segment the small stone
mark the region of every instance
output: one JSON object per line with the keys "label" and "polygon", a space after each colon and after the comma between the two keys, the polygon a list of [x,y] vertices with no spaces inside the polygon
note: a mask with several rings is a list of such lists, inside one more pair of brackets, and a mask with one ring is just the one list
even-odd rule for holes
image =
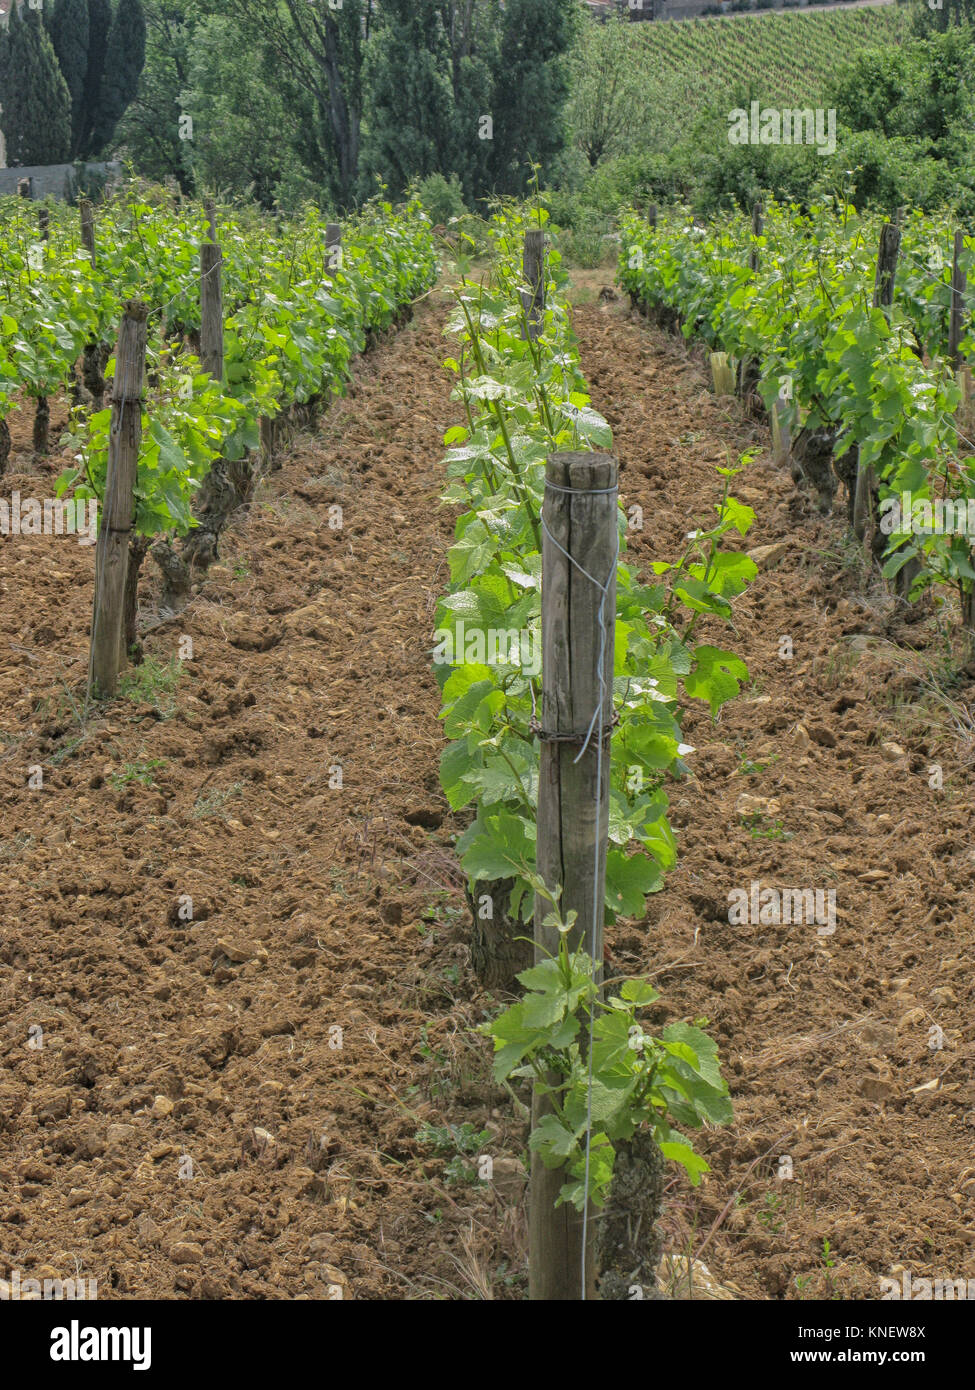
{"label": "small stone", "polygon": [[528,1182],[528,1173],[521,1161],[515,1158],[501,1157],[493,1160],[493,1170],[492,1179],[493,1189],[501,1201],[507,1205],[514,1206],[520,1201]]}
{"label": "small stone", "polygon": [[858,1091],[863,1098],[871,1102],[882,1103],[890,1099],[894,1093],[894,1087],[891,1080],[882,1076],[863,1076],[858,1085]]}
{"label": "small stone", "polygon": [[91,1200],[93,1193],[87,1189],[82,1189],[72,1188],[69,1192],[67,1198],[67,1207],[71,1208],[82,1205]]}
{"label": "small stone", "polygon": [[748,551],[748,558],[752,560],[759,569],[766,569],[782,558],[788,553],[790,546],[789,542],[783,541],[767,545],[756,547]]}
{"label": "small stone", "polygon": [[164,1117],[170,1115],[174,1108],[174,1102],[162,1095],[157,1095],[151,1108],[151,1114],[156,1117]]}
{"label": "small stone", "polygon": [[252,958],[255,952],[255,948],[247,942],[220,937],[217,941],[219,952],[226,956],[229,960],[235,963],[243,963]]}
{"label": "small stone", "polygon": [[880,746],[883,759],[888,762],[893,762],[905,756],[905,749],[895,742],[891,741],[883,741]]}
{"label": "small stone", "polygon": [[170,1248],[170,1258],[174,1264],[182,1265],[202,1263],[204,1257],[204,1253],[201,1245],[196,1242],[177,1242]]}
{"label": "small stone", "polygon": [[123,1123],[117,1123],[108,1126],[106,1133],[106,1140],[109,1145],[121,1143],[136,1133],[138,1128],[135,1125]]}
{"label": "small stone", "polygon": [[764,798],[751,795],[743,792],[736,801],[736,813],[740,816],[754,815],[775,816],[780,810],[780,803],[772,798]]}
{"label": "small stone", "polygon": [[343,1298],[348,1285],[348,1280],[344,1273],[333,1265],[327,1264],[321,1266],[320,1274],[323,1281],[329,1286],[330,1290],[334,1288],[341,1288]]}

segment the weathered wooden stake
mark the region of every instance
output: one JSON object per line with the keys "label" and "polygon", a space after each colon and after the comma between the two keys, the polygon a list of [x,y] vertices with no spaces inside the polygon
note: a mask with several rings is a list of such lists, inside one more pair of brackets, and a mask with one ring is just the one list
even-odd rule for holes
{"label": "weathered wooden stake", "polygon": [[653,229],[656,229],[658,217],[658,208],[656,204],[651,204],[648,206],[646,219],[648,226]]}
{"label": "weathered wooden stake", "polygon": [[41,207],[38,211],[38,225],[41,238],[45,241],[49,240],[49,228],[50,216],[49,209],[45,207]]}
{"label": "weathered wooden stake", "polygon": [[[751,236],[756,239],[762,237],[764,230],[764,209],[761,201],[757,201],[753,206]],[[749,255],[749,267],[753,273],[757,272],[760,262],[760,248],[753,242]]]}
{"label": "weathered wooden stake", "polygon": [[129,543],[135,516],[134,492],[142,430],[142,397],[147,335],[147,306],[140,301],[129,301],[125,307],[118,338],[109,439],[105,496],[97,544],[95,568],[95,601],[92,625],[89,689],[101,698],[112,698],[116,695],[119,673],[125,660],[125,596],[129,557]]}
{"label": "weathered wooden stake", "polygon": [[[749,354],[744,353],[738,363],[738,376],[737,381],[738,391],[743,403],[749,403],[752,396],[758,391],[758,365]],[[761,237],[764,230],[764,211],[762,202],[758,201],[753,206],[751,229],[753,239]],[[754,239],[749,254],[749,268],[752,275],[756,275],[760,265],[760,250]]]}
{"label": "weathered wooden stake", "polygon": [[[893,219],[885,223],[881,229],[874,288],[873,307],[882,309],[887,318],[893,302],[896,271],[901,236],[900,225],[902,212],[898,210]],[[876,522],[876,480],[872,466],[858,465],[853,516],[853,530],[858,540],[864,540],[869,523]]]}
{"label": "weathered wooden stake", "polygon": [[222,274],[222,250],[213,240],[201,244],[200,252],[201,274],[200,288],[201,316],[201,365],[208,374],[217,380],[222,380],[224,368]]}
{"label": "weathered wooden stake", "polygon": [[874,307],[883,309],[888,319],[894,296],[894,288],[901,234],[898,216],[882,226],[878,253],[873,302]]}
{"label": "weathered wooden stake", "polygon": [[83,248],[88,252],[93,266],[96,262],[95,229],[93,208],[90,200],[84,198],[79,201],[81,239]]}
{"label": "weathered wooden stake", "polygon": [[[547,460],[542,561],[542,689],[536,867],[550,890],[561,886],[559,915],[578,914],[568,938],[569,950],[584,948],[602,968],[609,805],[610,740],[616,593],[618,470],[616,459],[606,454],[577,452],[554,454]],[[582,1297],[583,1216],[570,1205],[554,1206],[565,1177],[564,1169],[548,1169],[533,1152],[530,1195],[530,1298],[534,1300],[577,1300]],[[535,912],[535,961],[559,950],[559,930],[542,925],[552,906],[541,900]],[[595,1297],[594,1224],[590,1216],[586,1257],[586,1298]],[[533,1100],[533,1128],[541,1121],[550,1104],[537,1090]],[[584,740],[595,713],[595,725],[587,745]],[[607,585],[605,597],[593,579]]]}
{"label": "weathered wooden stake", "polygon": [[530,228],[525,231],[523,262],[523,276],[528,288],[522,291],[522,302],[527,318],[529,339],[534,342],[540,334],[545,302],[544,260],[544,231],[540,228]]}
{"label": "weathered wooden stake", "polygon": [[957,229],[954,235],[953,260],[951,282],[951,305],[949,319],[948,352],[953,369],[957,372],[963,365],[959,347],[963,333],[964,321],[964,296],[966,288],[966,276],[961,268],[960,259],[964,249],[964,233]]}
{"label": "weathered wooden stake", "polygon": [[327,223],[325,242],[327,268],[331,271],[340,270],[342,263],[342,228],[340,223]]}

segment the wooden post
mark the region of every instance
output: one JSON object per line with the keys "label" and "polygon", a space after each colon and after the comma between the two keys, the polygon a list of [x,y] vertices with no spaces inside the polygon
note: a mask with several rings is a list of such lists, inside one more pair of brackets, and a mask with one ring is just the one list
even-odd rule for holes
{"label": "wooden post", "polygon": [[97,544],[95,570],[95,601],[92,625],[89,687],[99,698],[112,698],[116,695],[119,672],[125,660],[124,612],[130,541],[135,517],[134,493],[142,428],[142,397],[147,335],[147,306],[139,301],[129,301],[125,306],[118,339],[112,401],[105,496]]}
{"label": "wooden post", "polygon": [[964,233],[957,229],[954,235],[953,260],[951,282],[951,303],[949,319],[948,354],[953,369],[957,372],[962,366],[962,362],[959,346],[963,333],[964,319],[964,296],[966,288],[966,278],[960,264],[960,259],[964,249]]}
{"label": "wooden post", "polygon": [[79,201],[81,239],[83,247],[88,253],[94,267],[96,261],[95,233],[93,208],[90,200],[84,198]]}
{"label": "wooden post", "polygon": [[17,190],[19,196],[29,200],[33,199],[33,182],[32,175],[19,180],[18,179]]}
{"label": "wooden post", "polygon": [[882,308],[887,318],[893,303],[895,278],[900,242],[899,214],[894,219],[885,223],[882,228],[878,253],[873,302],[874,308]]}
{"label": "wooden post", "polygon": [[648,206],[646,219],[648,226],[653,229],[656,229],[658,217],[658,208],[656,204],[651,204]]}
{"label": "wooden post", "polygon": [[525,231],[523,262],[523,277],[529,289],[522,290],[522,302],[527,318],[529,339],[534,342],[539,336],[545,301],[544,260],[544,230],[532,227]]}
{"label": "wooden post", "polygon": [[[873,301],[873,307],[881,309],[887,318],[893,303],[897,261],[899,251],[901,210],[893,218],[882,226],[877,261]],[[869,522],[876,519],[876,505],[875,501],[876,481],[872,466],[858,466],[853,515],[854,534],[861,541],[865,538]]]}
{"label": "wooden post", "polygon": [[[92,408],[96,411],[101,410],[105,386],[104,371],[110,346],[93,341],[86,344],[83,353],[82,375],[84,383],[92,398]],[[93,270],[96,265],[96,248],[93,206],[88,198],[81,198],[79,202],[80,226],[82,246],[88,254]]]}
{"label": "wooden post", "polygon": [[213,240],[201,244],[200,252],[201,270],[201,330],[200,334],[201,354],[202,369],[218,381],[222,380],[224,367],[223,342],[222,251]]}
{"label": "wooden post", "polygon": [[340,223],[328,223],[326,227],[325,245],[327,266],[328,270],[333,271],[341,269],[342,263],[342,228]]}
{"label": "wooden post", "polygon": [[[573,909],[578,915],[568,938],[569,950],[586,949],[602,967],[608,825],[613,656],[616,602],[618,467],[615,458],[601,453],[557,453],[547,459],[542,568],[542,689],[537,837],[537,871],[551,890],[561,885],[559,912],[563,920]],[[537,1154],[532,1154],[530,1199],[530,1298],[534,1300],[579,1300],[582,1296],[583,1216],[570,1205],[554,1206],[566,1175],[563,1169],[546,1169]],[[535,961],[558,951],[559,931],[542,923],[551,906],[542,900],[535,909]],[[586,1297],[595,1297],[594,1223],[588,1224]],[[533,1100],[533,1128],[540,1122],[550,1104],[537,1090]],[[585,740],[595,714],[592,736]]]}
{"label": "wooden post", "polygon": [[217,243],[216,217],[215,200],[209,197],[204,199],[204,211],[208,221],[209,239],[212,243]]}
{"label": "wooden post", "polygon": [[[753,207],[751,232],[754,239],[761,237],[764,231],[764,211],[762,201],[757,201]],[[753,274],[758,271],[760,261],[760,252],[758,246],[753,243],[749,255],[749,267]]]}
{"label": "wooden post", "polygon": [[[750,399],[757,393],[758,383],[758,366],[747,353],[743,353],[738,363],[737,376],[737,388],[743,403],[750,404]],[[753,207],[751,224],[752,244],[749,251],[749,269],[752,275],[757,275],[760,263],[760,252],[755,240],[763,234],[764,226],[764,212],[762,203],[758,200]]]}
{"label": "wooden post", "polygon": [[49,209],[45,207],[41,207],[38,211],[38,225],[41,238],[45,241],[49,241],[49,226],[50,216]]}

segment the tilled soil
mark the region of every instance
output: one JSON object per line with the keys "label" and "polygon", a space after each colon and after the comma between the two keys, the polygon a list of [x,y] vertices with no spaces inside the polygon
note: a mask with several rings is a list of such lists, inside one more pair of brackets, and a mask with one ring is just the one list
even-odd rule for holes
{"label": "tilled soil", "polygon": [[[430,658],[433,606],[445,583],[451,515],[440,507],[442,433],[460,415],[441,367],[443,302],[420,303],[412,323],[357,364],[354,387],[290,453],[221,542],[221,558],[183,614],[165,619],[152,572],[141,583],[146,665],[130,692],[81,722],[94,552],[69,538],[0,541],[0,859],[7,911],[0,933],[0,1277],[96,1277],[100,1298],[519,1298],[525,1293],[524,1116],[490,1080],[487,1045],[469,1030],[499,1003],[478,990],[467,963],[465,906],[437,771],[443,740]],[[613,423],[626,501],[645,508],[633,554],[669,558],[720,497],[715,465],[753,445],[760,455],[735,490],[759,515],[744,547],[784,543],[736,606],[736,631],[701,630],[747,658],[753,682],[713,726],[703,706],[685,722],[697,776],[670,792],[683,859],[643,923],[620,922],[608,934],[615,964],[656,975],[663,1018],[708,1015],[736,1100],[734,1125],[697,1137],[714,1170],[696,1192],[673,1177],[664,1222],[671,1252],[694,1255],[737,1297],[874,1297],[887,1270],[975,1278],[971,1230],[975,1180],[971,1000],[973,862],[965,689],[937,698],[925,686],[943,651],[934,621],[896,630],[845,543],[840,519],[815,520],[769,460],[767,432],[709,391],[701,362],[616,306],[580,305],[576,322],[594,402]],[[836,889],[836,929],[729,925],[728,893],[751,885]],[[4,478],[3,494],[44,495],[50,483],[35,473]],[[480,1154],[494,1157],[494,1182],[470,1183]]]}
{"label": "tilled soil", "polygon": [[[843,495],[832,518],[821,520],[771,460],[767,430],[746,421],[736,400],[712,395],[704,365],[682,343],[613,306],[577,310],[576,327],[594,400],[613,425],[625,503],[644,507],[644,531],[632,535],[632,551],[648,559],[676,559],[687,532],[710,521],[720,493],[715,469],[756,448],[758,458],[732,485],[758,516],[741,549],[759,549],[760,574],[735,604],[735,631],[712,622],[695,634],[746,658],[752,682],[714,721],[698,701],[684,724],[696,776],[670,794],[682,859],[643,924],[620,924],[610,936],[616,964],[626,971],[653,972],[666,1004],[659,1018],[707,1015],[720,1046],[735,1106],[735,1124],[702,1137],[700,1146],[714,1169],[699,1194],[672,1183],[668,1223],[671,1248],[700,1257],[717,1278],[749,1298],[879,1298],[881,1277],[908,1268],[914,1277],[975,1278],[975,1103],[973,990],[975,852],[971,836],[975,744],[970,677],[945,697],[934,686],[947,646],[936,619],[916,624],[901,621],[845,536]],[[729,894],[754,884],[835,892],[835,923],[776,925],[731,925]]]}

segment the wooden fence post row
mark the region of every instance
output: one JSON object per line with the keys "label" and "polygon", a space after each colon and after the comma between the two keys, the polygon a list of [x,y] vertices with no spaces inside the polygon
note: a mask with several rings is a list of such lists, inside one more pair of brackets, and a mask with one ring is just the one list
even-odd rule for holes
{"label": "wooden fence post row", "polygon": [[129,557],[129,543],[135,519],[134,493],[142,431],[142,400],[147,338],[147,306],[140,301],[129,301],[125,306],[118,339],[112,401],[105,496],[96,549],[95,596],[92,626],[89,690],[102,699],[116,696],[119,673],[125,661],[124,604]]}
{"label": "wooden fence post row", "polygon": [[[569,949],[590,951],[601,973],[608,823],[613,656],[616,609],[618,466],[612,455],[574,452],[554,454],[547,460],[542,563],[542,689],[537,840],[537,870],[550,890],[561,884],[560,915],[578,914],[568,939]],[[570,1205],[555,1206],[566,1171],[546,1168],[536,1152],[532,1154],[530,1195],[530,1297],[534,1300],[577,1300],[583,1297],[583,1216]],[[535,909],[535,961],[558,951],[559,931],[542,925],[551,905],[541,900]],[[586,1298],[595,1297],[594,1222],[589,1217],[586,1244]],[[538,1125],[549,1106],[547,1096],[533,1095],[533,1127]]]}

